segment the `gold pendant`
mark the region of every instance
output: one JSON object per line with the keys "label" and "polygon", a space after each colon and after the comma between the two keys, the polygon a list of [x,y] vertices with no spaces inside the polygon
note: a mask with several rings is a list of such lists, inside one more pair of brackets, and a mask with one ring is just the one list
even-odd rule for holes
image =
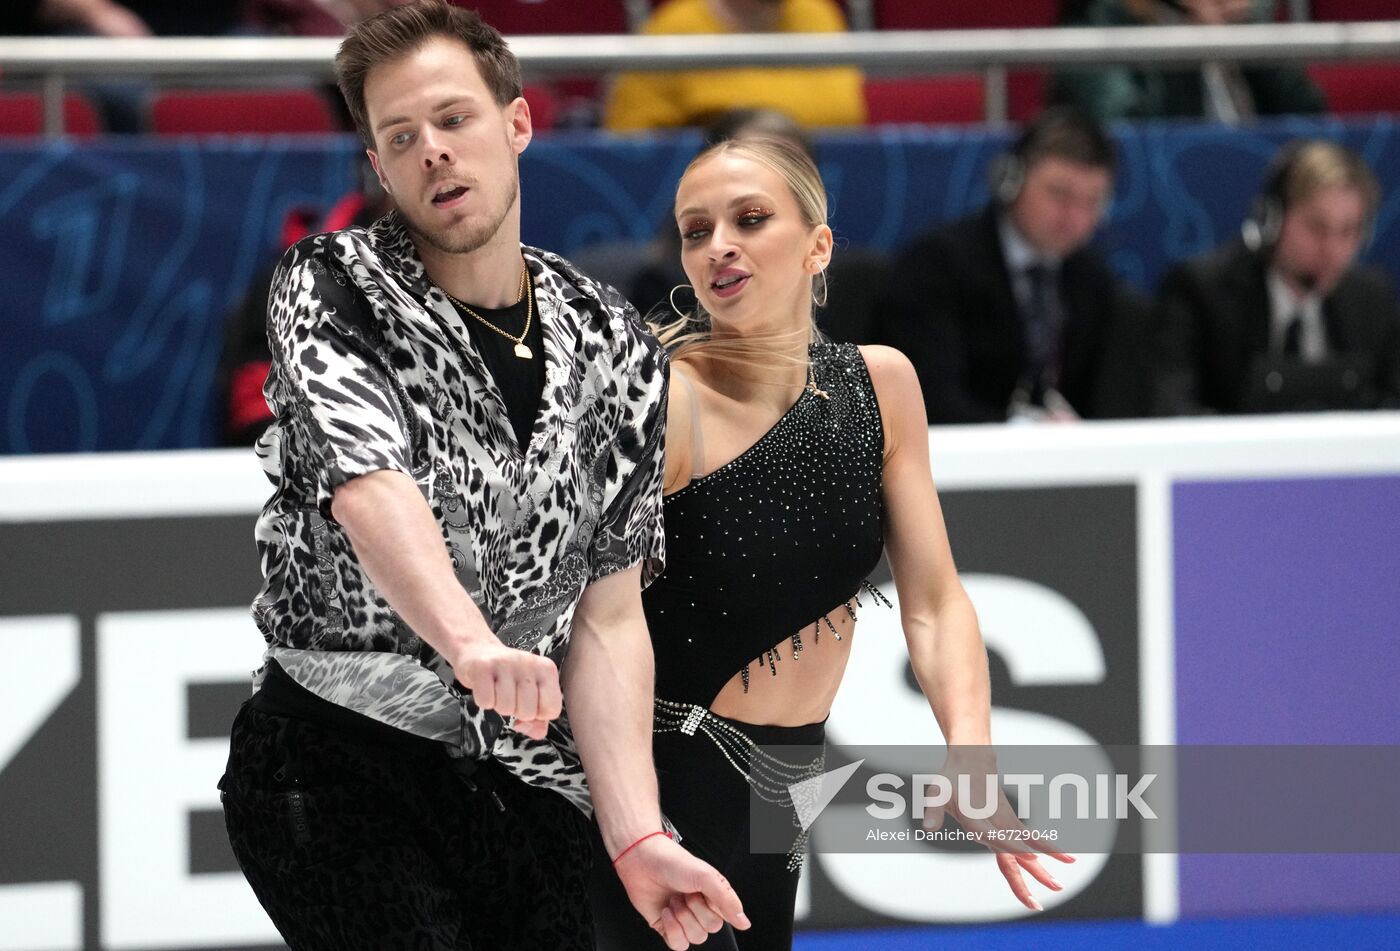
{"label": "gold pendant", "polygon": [[523,343],[517,343],[514,348],[514,353],[516,357],[523,359],[532,359],[533,355],[531,349]]}

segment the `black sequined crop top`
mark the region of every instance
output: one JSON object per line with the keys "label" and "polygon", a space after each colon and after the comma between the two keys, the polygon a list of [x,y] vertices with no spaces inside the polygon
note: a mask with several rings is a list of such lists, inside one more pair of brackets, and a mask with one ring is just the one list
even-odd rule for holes
{"label": "black sequined crop top", "polygon": [[800,652],[802,631],[818,636],[824,615],[855,596],[881,557],[883,546],[882,476],[884,443],[880,411],[864,360],[854,344],[816,343],[811,349],[813,380],[820,393],[808,388],[764,436],[732,461],[664,498],[667,569],[642,595],[654,647],[657,698],[708,706],[730,678],[789,636],[795,652]]}

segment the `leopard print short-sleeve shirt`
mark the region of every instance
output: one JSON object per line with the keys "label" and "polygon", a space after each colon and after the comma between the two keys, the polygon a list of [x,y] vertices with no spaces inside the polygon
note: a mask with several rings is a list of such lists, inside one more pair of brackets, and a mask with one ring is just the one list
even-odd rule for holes
{"label": "leopard print short-sleeve shirt", "polygon": [[319,697],[399,729],[443,742],[454,756],[495,757],[527,782],[555,789],[588,810],[586,786],[565,713],[540,742],[505,729],[500,716],[477,707],[443,658],[414,633],[375,590],[330,511],[334,490],[355,476],[378,470],[398,470],[412,476],[432,509],[459,580],[503,642],[563,662],[575,608],[587,584],[603,576],[640,563],[645,584],[662,571],[664,557],[661,502],[663,435],[668,367],[664,352],[618,293],[589,279],[556,255],[524,247],[541,321],[546,372],[542,402],[527,449],[518,447],[500,395],[456,310],[428,279],[399,218],[393,213],[370,227],[308,237],[287,251],[274,280],[267,323],[274,361],[264,390],[277,418],[257,447],[273,491],[255,530],[265,582],[252,608],[268,646],[265,656]]}

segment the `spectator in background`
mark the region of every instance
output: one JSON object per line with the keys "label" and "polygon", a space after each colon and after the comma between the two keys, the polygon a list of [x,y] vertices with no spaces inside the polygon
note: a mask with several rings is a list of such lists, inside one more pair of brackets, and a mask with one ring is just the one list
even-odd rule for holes
{"label": "spectator in background", "polygon": [[[219,36],[245,34],[297,32],[303,34],[342,35],[347,27],[366,17],[403,3],[408,0],[197,0],[123,0],[121,5],[105,0],[45,0],[46,4],[116,9],[103,14],[108,21],[116,23],[119,10],[136,21],[143,33],[162,36]],[[87,27],[87,31],[115,35],[138,35],[142,33],[116,34]]]}
{"label": "spectator in background", "polygon": [[[1167,71],[1129,66],[1065,70],[1056,73],[1051,88],[1051,102],[1076,105],[1102,120],[1121,118],[1200,117],[1232,122],[1258,115],[1324,112],[1327,106],[1324,96],[1302,69],[1290,66],[1253,66],[1245,68],[1218,62],[1207,62],[1198,69]],[[1274,22],[1276,0],[1065,0],[1061,17],[1062,26],[1214,25]]]}
{"label": "spectator in background", "polygon": [[[409,0],[246,0],[245,9],[249,25],[259,32],[303,36],[338,36],[359,21],[395,6],[403,5]],[[475,6],[468,3],[460,3],[461,6]]]}
{"label": "spectator in background", "polygon": [[971,423],[1025,419],[1136,416],[1146,412],[1143,358],[1148,340],[1148,306],[1119,281],[1088,244],[1105,213],[1113,188],[1115,148],[1093,118],[1063,107],[1044,112],[994,165],[992,199],[982,211],[941,227],[914,242],[893,266],[875,337],[909,355],[919,375],[931,423]]}
{"label": "spectator in background", "polygon": [[[605,111],[604,126],[611,131],[633,131],[654,128],[704,125],[733,108],[771,108],[785,113],[804,126],[863,125],[866,115],[861,74],[851,67],[810,68],[746,67],[703,71],[626,74],[618,77],[611,91]],[[656,9],[641,31],[646,34],[702,34],[844,32],[847,26],[835,0],[670,0]]]}
{"label": "spectator in background", "polygon": [[[290,33],[301,35],[340,35],[357,20],[408,1],[403,0],[146,0],[0,0],[0,36],[54,33],[114,37],[175,36],[213,36]],[[106,78],[82,84],[81,88],[90,96],[101,115],[104,131],[116,133],[142,133],[148,131],[148,113],[151,88],[147,80]]]}
{"label": "spectator in background", "polygon": [[357,21],[408,0],[202,0],[196,3],[185,0],[33,0],[0,0],[0,35],[20,35],[48,33],[79,34],[110,37],[169,36],[216,36],[241,33],[293,33],[299,35],[339,35]]}
{"label": "spectator in background", "polygon": [[244,28],[244,3],[240,0],[201,0],[197,2],[183,0],[121,0],[122,4],[144,24],[149,33],[158,36],[220,36],[240,33]]}
{"label": "spectator in background", "polygon": [[1274,160],[1240,239],[1178,266],[1164,279],[1160,299],[1160,370],[1155,403],[1160,412],[1173,414],[1283,409],[1400,406],[1400,314],[1394,289],[1381,271],[1354,263],[1368,238],[1381,197],[1374,173],[1358,155],[1334,143],[1315,140],[1288,144]]}
{"label": "spectator in background", "polygon": [[151,31],[141,18],[127,7],[109,0],[3,0],[0,4],[0,35],[23,35],[49,33],[81,33],[112,37],[150,36]]}
{"label": "spectator in background", "polygon": [[[225,337],[217,377],[220,443],[227,446],[252,446],[275,417],[262,392],[272,360],[267,337],[268,302],[277,260],[272,260],[255,276],[243,298],[225,320]],[[296,242],[309,235],[355,227],[368,227],[394,207],[366,159],[360,160],[360,187],[344,195],[325,215],[306,208],[295,209],[284,222],[277,259]]]}

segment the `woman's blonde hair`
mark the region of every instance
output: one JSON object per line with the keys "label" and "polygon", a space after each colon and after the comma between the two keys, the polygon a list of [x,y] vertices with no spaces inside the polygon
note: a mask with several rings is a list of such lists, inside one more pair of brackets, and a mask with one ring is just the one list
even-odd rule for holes
{"label": "woman's blonde hair", "polygon": [[[652,330],[674,359],[698,356],[721,362],[777,369],[806,365],[805,346],[803,359],[795,362],[789,355],[792,345],[824,339],[815,322],[815,307],[825,303],[824,294],[822,301],[813,300],[812,319],[807,326],[795,331],[750,335],[740,339],[714,339],[710,318],[698,301],[689,313],[676,310],[674,303],[672,319],[650,321]],[[827,196],[819,172],[811,158],[799,145],[780,138],[763,136],[747,136],[740,139],[723,140],[702,150],[685,169],[681,181],[696,168],[713,159],[730,155],[751,160],[772,170],[783,178],[797,204],[802,222],[809,230],[826,224],[828,212]]]}

